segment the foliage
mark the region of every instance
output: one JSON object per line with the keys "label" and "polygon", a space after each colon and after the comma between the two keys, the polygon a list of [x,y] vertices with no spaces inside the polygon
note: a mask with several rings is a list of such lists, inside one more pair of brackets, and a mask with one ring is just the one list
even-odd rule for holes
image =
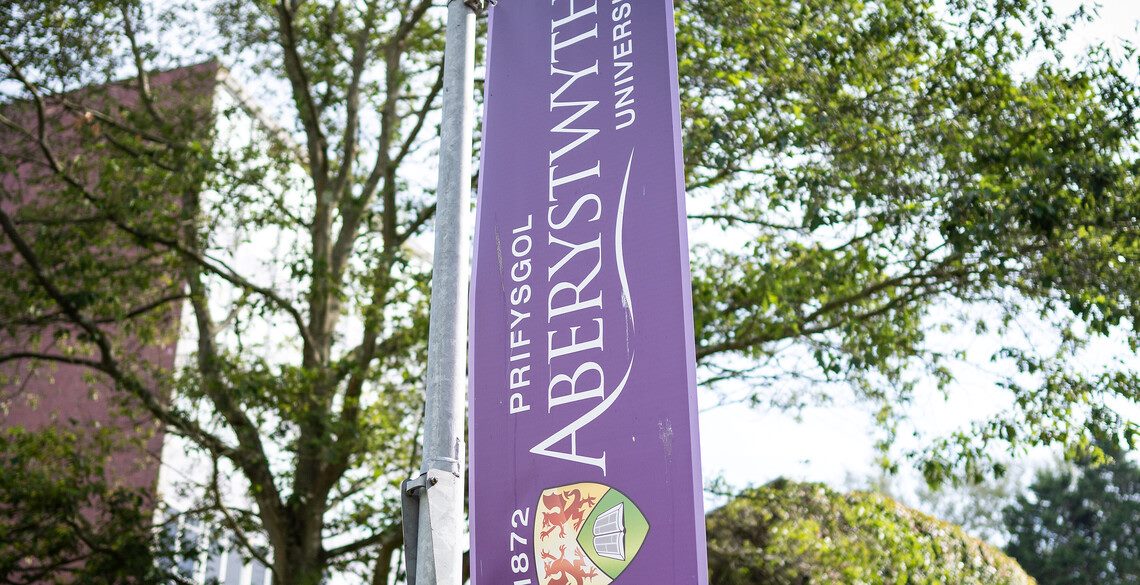
{"label": "foliage", "polygon": [[847,488],[875,492],[960,527],[969,535],[990,544],[999,545],[1007,540],[1002,511],[1024,490],[1025,466],[1013,462],[1000,477],[989,477],[980,483],[964,482],[959,485],[941,485],[932,487],[923,481],[913,488],[900,480],[900,476],[882,472],[863,478],[850,477],[845,484]]}
{"label": "foliage", "polygon": [[[0,9],[0,91],[15,101],[4,109],[1,172],[24,182],[0,184],[0,328],[8,339],[28,339],[27,347],[0,355],[0,363],[21,360],[82,365],[109,381],[125,408],[145,410],[213,470],[183,486],[245,543],[266,542],[279,585],[313,585],[333,571],[387,583],[399,544],[397,482],[414,468],[420,421],[428,267],[408,244],[430,227],[434,206],[421,172],[431,157],[440,89],[443,9],[428,0],[143,2],[139,0],[34,0]],[[809,0],[704,0],[678,3],[680,67],[693,226],[720,236],[694,253],[696,341],[706,388],[735,400],[727,380],[744,381],[750,402],[794,408],[847,387],[870,404],[890,441],[917,383],[931,380],[952,391],[954,364],[965,359],[958,309],[977,327],[1007,336],[1025,316],[1044,320],[1060,331],[1059,349],[1008,346],[995,357],[1021,370],[1005,382],[1014,404],[1007,415],[944,441],[921,457],[928,479],[976,478],[996,469],[985,461],[987,445],[1085,444],[1093,432],[1134,444],[1137,425],[1108,407],[1111,399],[1138,400],[1133,372],[1082,372],[1072,360],[1087,339],[1121,328],[1136,350],[1139,272],[1135,183],[1136,91],[1111,54],[1095,53],[1068,67],[1055,52],[1067,29],[1031,0]],[[227,124],[240,124],[242,106],[181,99],[178,84],[151,83],[159,71],[208,56],[238,65],[282,131],[254,131],[246,144],[230,144],[201,117],[215,110]],[[184,302],[194,358],[177,372],[154,371],[132,342],[167,338]],[[217,476],[232,478],[252,502],[240,506],[218,498]],[[942,325],[955,330],[949,350],[932,341]]]}
{"label": "foliage", "polygon": [[[695,218],[713,241],[739,244],[704,246],[694,258],[697,351],[709,382],[744,379],[752,384],[741,395],[740,384],[724,384],[724,399],[794,408],[832,397],[848,386],[875,411],[889,445],[918,383],[952,391],[959,369],[992,360],[1012,373],[1001,382],[1011,399],[1011,410],[919,453],[927,480],[976,479],[995,471],[990,444],[1019,450],[1040,443],[1087,446],[1095,430],[1135,445],[1137,424],[1107,406],[1114,399],[1138,400],[1136,372],[1082,371],[1074,357],[1090,339],[1120,328],[1134,352],[1140,339],[1140,235],[1136,186],[1137,92],[1121,61],[1100,49],[1066,62],[1059,51],[1072,21],[1059,21],[1044,2],[1028,0],[921,0],[784,2],[779,0],[713,0],[681,3],[678,15],[687,170]],[[980,334],[1000,339],[1002,348],[991,356],[970,356],[966,350]],[[1026,322],[1056,332],[1018,340]]]}
{"label": "foliage", "polygon": [[[27,340],[23,347],[5,348],[0,363],[23,359],[82,366],[99,375],[124,410],[147,412],[206,465],[180,487],[195,500],[186,507],[223,520],[246,556],[266,558],[258,543],[267,543],[277,583],[317,584],[330,570],[353,571],[386,582],[399,541],[397,484],[416,467],[428,267],[406,244],[429,224],[434,206],[405,163],[424,153],[440,89],[441,11],[428,0],[378,1],[359,4],[217,2],[212,5],[221,51],[284,83],[297,116],[249,126],[243,95],[213,94],[218,67],[213,61],[171,73],[154,72],[200,56],[174,53],[178,38],[190,43],[204,17],[200,5],[146,5],[135,2],[35,2],[4,8],[0,42],[6,89],[19,99],[3,111],[4,142],[3,187],[4,274],[0,278],[0,318],[6,339]],[[183,370],[157,371],[139,346],[176,336],[184,324],[195,353]],[[219,483],[243,489],[248,501],[227,502]],[[181,306],[189,307],[190,322],[179,324]],[[217,132],[223,125],[239,139]]]}
{"label": "foliage", "polygon": [[900,505],[886,496],[862,492],[840,494],[822,485],[778,480],[763,487],[747,490],[708,516],[710,583],[714,585],[844,583],[852,584],[883,583],[1027,584],[1034,583],[1013,560],[986,544],[967,535],[959,528]]}
{"label": "foliage", "polygon": [[1140,583],[1140,466],[1124,457],[1122,453],[1109,449],[1113,459],[1106,463],[1088,457],[1076,465],[1038,472],[1028,494],[1020,496],[1004,512],[1005,525],[1011,536],[1005,551],[1018,560],[1027,571],[1042,582],[1059,585],[1093,583],[1119,585]]}
{"label": "foliage", "polygon": [[115,441],[106,431],[95,433],[61,429],[29,432],[18,429],[8,429],[0,433],[0,452],[4,473],[0,473],[0,583],[15,585],[70,583],[152,585],[176,582],[162,572],[156,559],[171,552],[155,546],[149,516],[143,513],[146,494],[116,486],[107,479],[104,461],[115,448]]}
{"label": "foliage", "polygon": [[968,483],[958,486],[940,486],[934,489],[924,484],[919,486],[914,499],[922,508],[936,517],[962,527],[965,532],[986,542],[997,545],[1005,541],[1007,536],[1003,520],[1003,509],[1024,489],[1022,468],[1016,467],[1017,473],[1006,472],[1002,477],[990,477],[979,483]]}

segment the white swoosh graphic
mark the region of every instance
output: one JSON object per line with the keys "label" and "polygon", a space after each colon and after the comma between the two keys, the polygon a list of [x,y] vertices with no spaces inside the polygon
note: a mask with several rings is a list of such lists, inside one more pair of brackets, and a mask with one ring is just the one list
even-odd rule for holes
{"label": "white swoosh graphic", "polygon": [[[556,444],[569,438],[571,442],[571,450],[576,453],[576,447],[577,432],[585,426],[605,413],[616,401],[622,393],[629,379],[634,362],[634,356],[631,355],[624,377],[614,389],[602,401],[589,411],[559,431],[549,437],[534,447],[530,449],[531,453],[540,454]],[[606,454],[603,450],[601,468],[603,472],[603,477],[607,475],[605,458]]]}
{"label": "white swoosh graphic", "polygon": [[615,248],[619,280],[622,288],[623,302],[628,312],[631,324],[635,325],[632,301],[625,265],[623,247],[623,235],[625,206],[634,155],[634,150],[631,150],[631,154],[628,162],[618,206],[615,239]]}

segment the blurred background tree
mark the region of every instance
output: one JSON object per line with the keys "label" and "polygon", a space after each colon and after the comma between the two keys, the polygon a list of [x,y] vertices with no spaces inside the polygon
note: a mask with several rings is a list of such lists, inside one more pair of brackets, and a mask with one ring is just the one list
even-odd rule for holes
{"label": "blurred background tree", "polygon": [[1140,467],[1117,449],[1106,447],[1113,459],[1108,462],[1086,457],[1076,463],[1039,471],[1028,493],[1017,496],[1015,502],[1004,510],[1004,522],[1011,539],[1004,549],[1040,582],[1061,585],[1096,583],[1119,585],[1140,583]]}

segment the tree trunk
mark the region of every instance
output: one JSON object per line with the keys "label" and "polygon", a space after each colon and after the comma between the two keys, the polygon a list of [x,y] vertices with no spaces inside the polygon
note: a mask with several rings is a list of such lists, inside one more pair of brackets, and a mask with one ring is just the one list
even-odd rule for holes
{"label": "tree trunk", "polygon": [[321,585],[324,575],[324,568],[318,555],[312,555],[307,558],[302,558],[300,551],[293,550],[283,561],[274,561],[273,580],[273,585]]}
{"label": "tree trunk", "polygon": [[284,546],[274,546],[273,585],[319,585],[323,582],[325,565],[322,559],[321,536],[321,523],[308,522],[308,526],[297,526],[303,522],[296,522],[291,533],[286,535]]}

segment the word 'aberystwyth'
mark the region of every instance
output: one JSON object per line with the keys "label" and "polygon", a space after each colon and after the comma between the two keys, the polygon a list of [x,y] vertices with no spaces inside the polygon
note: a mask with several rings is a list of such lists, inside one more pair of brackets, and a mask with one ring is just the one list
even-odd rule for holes
{"label": "word 'aberystwyth'", "polygon": [[471,504],[474,582],[552,585],[623,582],[705,583],[704,545],[696,421],[694,354],[681,170],[675,52],[671,0],[500,0],[491,13],[482,171],[479,192],[471,328]]}

